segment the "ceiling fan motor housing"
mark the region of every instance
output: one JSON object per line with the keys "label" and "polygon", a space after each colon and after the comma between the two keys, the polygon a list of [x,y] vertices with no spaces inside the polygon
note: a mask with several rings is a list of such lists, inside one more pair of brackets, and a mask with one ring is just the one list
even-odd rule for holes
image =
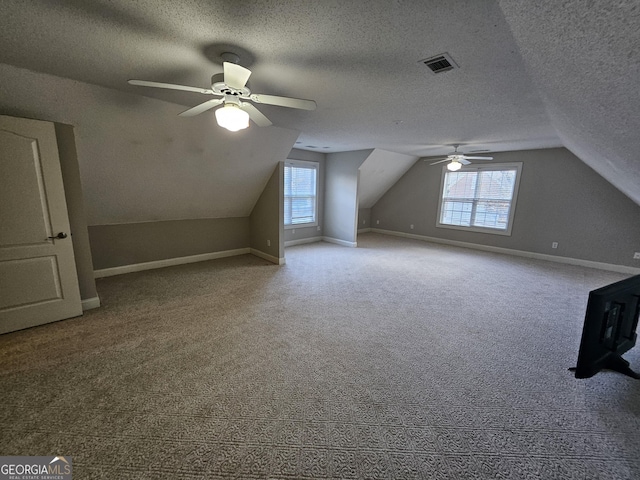
{"label": "ceiling fan motor housing", "polygon": [[[225,95],[229,95],[237,97],[250,97],[251,91],[246,86],[241,89],[237,89],[229,86],[224,82],[217,81],[219,82],[212,83],[212,89],[215,94]],[[216,78],[215,74],[212,78],[212,82]]]}

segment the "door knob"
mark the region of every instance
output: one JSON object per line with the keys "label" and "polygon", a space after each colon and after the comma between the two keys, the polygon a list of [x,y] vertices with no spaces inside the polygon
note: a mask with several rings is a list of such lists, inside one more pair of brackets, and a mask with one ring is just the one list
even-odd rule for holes
{"label": "door knob", "polygon": [[48,239],[63,239],[67,238],[67,234],[63,232],[59,232],[56,236],[49,236]]}

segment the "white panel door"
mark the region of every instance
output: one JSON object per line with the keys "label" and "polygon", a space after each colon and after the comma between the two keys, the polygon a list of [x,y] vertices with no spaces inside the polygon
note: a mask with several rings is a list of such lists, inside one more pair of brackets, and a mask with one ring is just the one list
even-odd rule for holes
{"label": "white panel door", "polygon": [[53,123],[5,116],[0,116],[0,334],[80,315],[82,311],[78,282],[54,127]]}

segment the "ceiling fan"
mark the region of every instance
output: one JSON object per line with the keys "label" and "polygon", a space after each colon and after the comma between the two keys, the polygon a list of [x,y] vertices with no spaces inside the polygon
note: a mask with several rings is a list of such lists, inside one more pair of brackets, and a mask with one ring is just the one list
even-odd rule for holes
{"label": "ceiling fan", "polygon": [[273,123],[250,102],[307,110],[315,110],[316,102],[311,100],[252,93],[246,84],[252,72],[236,63],[238,58],[235,54],[225,53],[222,58],[233,60],[223,62],[223,76],[217,75],[212,76],[212,85],[210,89],[141,80],[129,80],[128,83],[133,85],[186,91],[219,97],[208,100],[179,114],[179,116],[188,117],[197,115],[222,104],[224,106],[215,111],[216,118],[219,125],[231,131],[237,131],[248,127],[250,118],[257,126],[269,126]]}
{"label": "ceiling fan", "polygon": [[454,148],[454,152],[450,154],[445,158],[430,164],[433,165],[445,162],[451,162],[447,165],[447,169],[451,171],[456,171],[460,169],[464,165],[468,165],[472,163],[468,160],[493,160],[493,157],[485,156],[472,156],[466,155],[458,151],[459,145],[452,145]]}

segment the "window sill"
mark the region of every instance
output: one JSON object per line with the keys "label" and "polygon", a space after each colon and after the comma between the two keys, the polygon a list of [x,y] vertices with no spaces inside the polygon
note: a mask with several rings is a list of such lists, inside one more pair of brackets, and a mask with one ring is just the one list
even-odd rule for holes
{"label": "window sill", "polygon": [[478,233],[483,233],[495,235],[507,236],[511,236],[511,228],[505,230],[501,230],[489,228],[475,227],[469,227],[437,223],[436,226],[437,228],[441,228]]}
{"label": "window sill", "polygon": [[299,229],[313,227],[317,227],[318,225],[316,221],[312,223],[297,224],[291,225],[285,225],[284,228],[286,230]]}

